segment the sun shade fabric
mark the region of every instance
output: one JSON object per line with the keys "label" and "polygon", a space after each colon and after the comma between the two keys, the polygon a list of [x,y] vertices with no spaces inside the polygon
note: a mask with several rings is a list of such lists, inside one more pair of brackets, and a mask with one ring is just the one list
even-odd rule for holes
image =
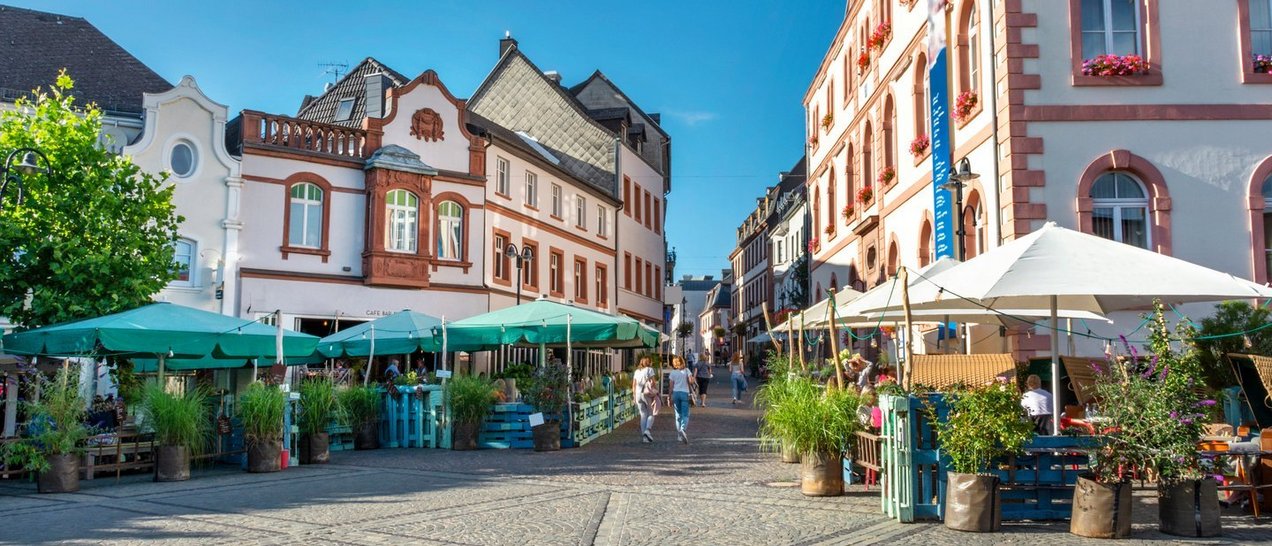
{"label": "sun shade fabric", "polygon": [[441,344],[440,334],[435,336],[434,332],[441,324],[441,320],[432,316],[409,310],[405,310],[351,327],[322,338],[318,344],[319,353],[327,357],[364,357],[369,356],[373,337],[375,353],[379,355],[410,354],[416,351],[435,352],[440,350]]}
{"label": "sun shade fabric", "polygon": [[[165,354],[177,359],[224,358],[276,358],[276,328],[257,322],[169,303],[155,303],[120,313],[44,327],[3,336],[4,350],[13,354],[55,356],[76,356],[110,354],[155,356]],[[318,342],[315,336],[284,330],[283,343],[284,357],[305,357],[313,354]]]}
{"label": "sun shade fabric", "polygon": [[1015,371],[1015,363],[1010,354],[996,354],[952,355],[914,355],[907,380],[911,386],[922,386],[941,391],[955,385],[977,386],[990,383],[1001,377],[1007,377]]}
{"label": "sun shade fabric", "polygon": [[1061,356],[1061,362],[1067,371],[1070,384],[1079,404],[1084,406],[1094,398],[1095,392],[1095,365],[1098,364],[1108,370],[1109,365],[1107,360],[1099,358],[1084,358]]}
{"label": "sun shade fabric", "polygon": [[[787,320],[773,327],[773,331],[786,331],[788,321],[792,329],[800,329],[802,319],[804,329],[813,328],[825,328],[829,319],[830,296],[801,311],[792,312]],[[853,301],[863,294],[853,289],[844,288],[835,292],[834,300],[837,309]],[[837,312],[837,323],[839,318]]]}
{"label": "sun shade fabric", "polygon": [[1232,353],[1227,353],[1226,356],[1249,409],[1256,422],[1258,428],[1272,427],[1272,396],[1268,393],[1272,392],[1272,359],[1260,356]]}
{"label": "sun shade fabric", "polygon": [[[448,351],[470,351],[492,349],[504,345],[511,345],[564,347],[567,342],[567,318],[569,322],[569,341],[572,346],[578,348],[651,348],[658,345],[659,333],[642,325],[639,321],[625,316],[615,316],[551,301],[539,300],[446,324],[446,342]],[[441,338],[440,327],[436,336]]]}

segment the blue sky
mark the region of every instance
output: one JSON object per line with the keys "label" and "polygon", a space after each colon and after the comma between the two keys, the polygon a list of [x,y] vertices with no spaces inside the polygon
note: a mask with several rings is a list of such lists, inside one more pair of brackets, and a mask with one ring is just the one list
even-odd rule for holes
{"label": "blue sky", "polygon": [[735,243],[735,229],[766,186],[776,183],[778,173],[793,166],[803,152],[802,97],[843,15],[844,0],[649,0],[616,2],[512,1],[284,2],[231,0],[218,2],[59,1],[33,2],[6,0],[22,7],[84,17],[172,83],[191,73],[211,99],[228,105],[233,113],[245,109],[294,114],[304,94],[318,94],[330,77],[318,64],[341,61],[354,65],[369,55],[410,76],[434,68],[452,93],[466,98],[497,61],[497,43],[507,29],[519,42],[522,49],[541,69],[561,71],[566,85],[577,83],[599,68],[648,112],[662,112],[663,127],[673,138],[673,191],[669,199],[667,229],[669,244],[679,250],[678,274],[718,274]]}

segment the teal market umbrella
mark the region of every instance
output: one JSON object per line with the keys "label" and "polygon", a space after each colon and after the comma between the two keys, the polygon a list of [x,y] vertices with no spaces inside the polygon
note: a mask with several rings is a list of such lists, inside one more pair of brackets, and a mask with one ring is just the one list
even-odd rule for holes
{"label": "teal market umbrella", "polygon": [[376,354],[409,354],[419,350],[429,352],[434,352],[440,349],[440,336],[434,336],[434,329],[441,325],[441,320],[425,314],[409,310],[405,310],[351,327],[322,338],[318,344],[318,351],[324,356],[331,358],[344,356],[367,357]]}
{"label": "teal market umbrella", "polygon": [[546,300],[539,300],[445,324],[447,350],[462,350],[467,351],[493,349],[503,345],[562,347],[569,345],[576,348],[651,348],[657,345],[658,333],[644,326],[638,320],[623,316],[618,316]]}

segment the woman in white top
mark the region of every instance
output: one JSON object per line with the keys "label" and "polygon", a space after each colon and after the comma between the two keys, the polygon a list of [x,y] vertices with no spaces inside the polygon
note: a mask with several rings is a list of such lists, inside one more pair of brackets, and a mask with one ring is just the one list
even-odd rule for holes
{"label": "woman in white top", "polygon": [[672,401],[676,416],[676,426],[679,438],[682,443],[688,443],[688,438],[686,430],[689,418],[690,406],[690,385],[697,384],[693,373],[687,369],[684,359],[674,355],[672,361],[674,370],[668,374],[668,379],[671,383]]}
{"label": "woman in white top", "polygon": [[733,389],[733,398],[732,403],[735,404],[741,402],[741,394],[746,390],[745,375],[745,366],[743,360],[743,354],[738,351],[728,366],[730,372]]}
{"label": "woman in white top", "polygon": [[633,400],[637,401],[640,420],[640,427],[643,443],[649,443],[653,441],[651,432],[658,399],[658,388],[654,370],[651,366],[652,362],[649,357],[642,357],[639,362],[639,366],[633,376],[632,388],[633,392]]}

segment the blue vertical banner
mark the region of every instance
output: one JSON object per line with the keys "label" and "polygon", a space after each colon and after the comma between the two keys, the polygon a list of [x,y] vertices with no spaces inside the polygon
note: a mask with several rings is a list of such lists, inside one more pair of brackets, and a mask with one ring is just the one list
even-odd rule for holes
{"label": "blue vertical banner", "polygon": [[948,82],[947,27],[946,0],[928,0],[928,38],[927,47],[931,134],[931,152],[934,207],[933,245],[936,258],[955,257],[954,224],[951,208],[951,193],[940,187],[949,181],[952,149],[948,109],[949,99]]}

